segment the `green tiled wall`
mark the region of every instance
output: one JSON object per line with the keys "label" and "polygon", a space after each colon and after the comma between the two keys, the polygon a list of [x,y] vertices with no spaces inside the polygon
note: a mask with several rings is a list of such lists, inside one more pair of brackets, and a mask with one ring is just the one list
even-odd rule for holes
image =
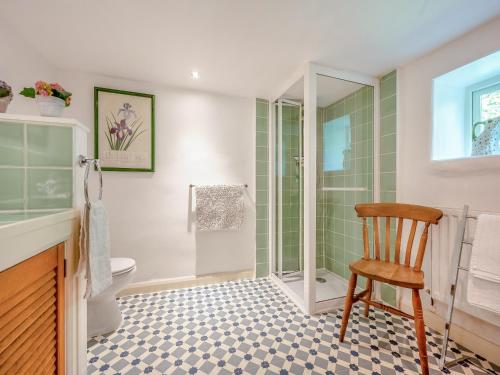
{"label": "green tiled wall", "polygon": [[268,275],[269,263],[268,243],[269,239],[268,232],[268,101],[257,98],[256,103],[256,277],[263,277]]}
{"label": "green tiled wall", "polygon": [[0,129],[0,190],[0,210],[29,210],[70,208],[73,204],[73,150],[73,132],[71,128],[58,126],[28,124],[9,122],[0,122]]}
{"label": "green tiled wall", "polygon": [[[354,210],[354,204],[362,202],[373,202],[373,87],[366,86],[338,101],[320,110],[317,133],[318,137],[318,154],[317,173],[318,177],[317,206],[317,254],[324,254],[324,264],[327,269],[345,278],[349,277],[350,273],[348,266],[350,262],[361,257],[363,248],[361,224]],[[349,115],[351,136],[351,148],[346,160],[345,169],[341,171],[324,171],[323,164],[323,127],[326,122],[343,117]],[[367,191],[323,191],[322,187],[333,187],[337,188],[348,187],[367,188]]]}
{"label": "green tiled wall", "polygon": [[[382,77],[381,81],[380,102],[380,198],[381,202],[396,202],[396,101],[396,70]],[[396,290],[393,286],[382,284],[381,289],[382,299],[389,304],[396,305]],[[394,240],[396,233],[396,224],[394,219],[391,223],[391,239]],[[381,248],[384,248],[384,242],[385,236],[381,236]],[[391,251],[394,251],[393,246],[391,246]]]}

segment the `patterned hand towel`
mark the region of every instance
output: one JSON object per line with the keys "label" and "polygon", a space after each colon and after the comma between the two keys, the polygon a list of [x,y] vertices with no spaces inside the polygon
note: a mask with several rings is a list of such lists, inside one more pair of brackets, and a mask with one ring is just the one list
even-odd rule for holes
{"label": "patterned hand towel", "polygon": [[196,207],[197,229],[201,231],[240,230],[242,224],[244,219],[244,202],[243,197],[244,191],[244,187],[240,185],[215,185],[211,186],[196,186]]}

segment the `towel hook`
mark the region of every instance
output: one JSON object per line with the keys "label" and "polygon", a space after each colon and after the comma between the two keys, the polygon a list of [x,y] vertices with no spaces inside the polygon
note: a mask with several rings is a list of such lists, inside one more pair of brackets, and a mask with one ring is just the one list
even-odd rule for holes
{"label": "towel hook", "polygon": [[101,200],[103,195],[103,179],[102,172],[99,159],[91,159],[81,155],[78,158],[78,164],[82,167],[86,167],[84,178],[84,193],[86,205],[90,206],[90,201],[88,191],[88,179],[91,165],[94,165],[99,173],[99,185],[100,183],[99,192],[99,200]]}

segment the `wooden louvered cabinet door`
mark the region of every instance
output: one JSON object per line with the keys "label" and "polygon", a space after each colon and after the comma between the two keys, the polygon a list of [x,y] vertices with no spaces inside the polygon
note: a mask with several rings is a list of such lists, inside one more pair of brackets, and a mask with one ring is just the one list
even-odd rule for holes
{"label": "wooden louvered cabinet door", "polygon": [[8,269],[0,272],[0,375],[43,374],[65,374],[64,354],[64,244],[59,244]]}

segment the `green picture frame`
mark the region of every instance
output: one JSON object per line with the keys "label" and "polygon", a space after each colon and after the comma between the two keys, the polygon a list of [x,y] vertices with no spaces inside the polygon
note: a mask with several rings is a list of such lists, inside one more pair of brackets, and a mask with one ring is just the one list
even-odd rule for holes
{"label": "green picture frame", "polygon": [[100,160],[101,170],[106,171],[141,172],[155,172],[155,95],[101,87],[94,87],[94,157]]}

